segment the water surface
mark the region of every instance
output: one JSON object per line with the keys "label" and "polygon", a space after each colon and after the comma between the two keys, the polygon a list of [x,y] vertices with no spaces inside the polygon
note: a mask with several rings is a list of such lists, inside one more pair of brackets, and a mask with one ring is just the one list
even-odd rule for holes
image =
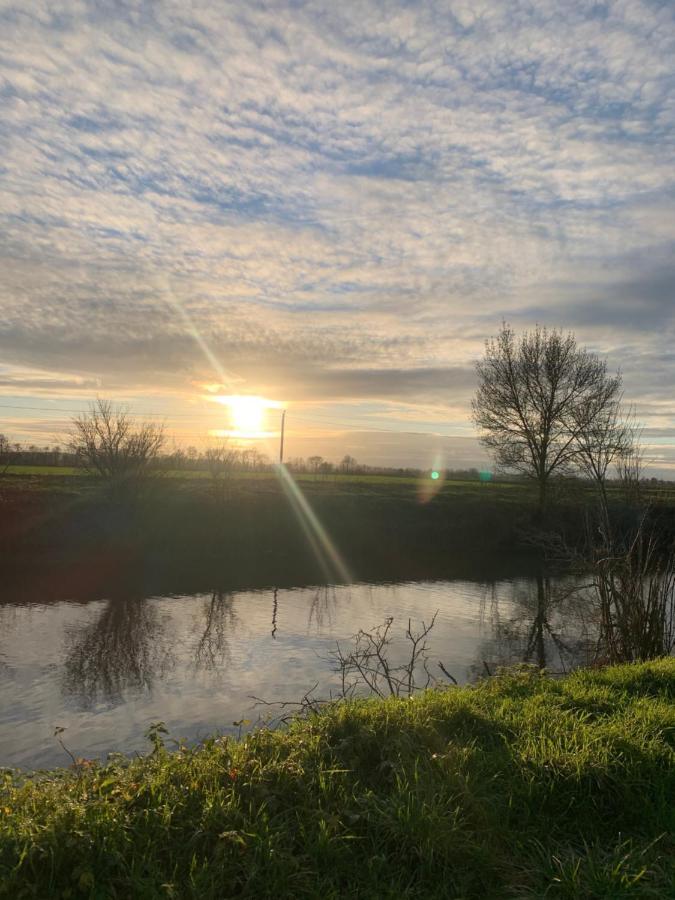
{"label": "water surface", "polygon": [[430,669],[441,677],[439,659],[460,684],[502,664],[525,661],[560,671],[587,660],[593,638],[588,599],[571,579],[516,578],[484,582],[458,580],[328,586],[146,597],[123,592],[102,600],[12,603],[0,607],[0,766],[52,766],[70,762],[53,736],[56,727],[64,728],[63,740],[76,756],[105,758],[110,751],[147,751],[146,730],[151,722],[162,720],[174,736],[196,741],[216,731],[237,732],[234,722],[271,713],[252,699],[297,700],[316,683],[316,695],[327,696],[339,685],[331,655],[338,640],[346,647],[359,628],[370,629],[393,615],[394,658],[401,658],[404,632],[410,617],[414,625],[439,613],[429,639]]}

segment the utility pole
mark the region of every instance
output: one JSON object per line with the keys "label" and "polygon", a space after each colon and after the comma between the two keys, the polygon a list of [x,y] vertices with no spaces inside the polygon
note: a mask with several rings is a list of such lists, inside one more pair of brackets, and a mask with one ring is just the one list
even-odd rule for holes
{"label": "utility pole", "polygon": [[286,411],[285,408],[282,412],[281,420],[280,439],[279,464],[282,465],[283,463],[284,446],[284,442],[285,422]]}

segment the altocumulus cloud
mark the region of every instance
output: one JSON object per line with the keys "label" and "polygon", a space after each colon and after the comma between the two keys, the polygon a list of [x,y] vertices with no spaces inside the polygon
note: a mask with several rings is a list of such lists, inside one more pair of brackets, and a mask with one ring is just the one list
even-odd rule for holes
{"label": "altocumulus cloud", "polygon": [[[675,198],[675,6],[668,0],[450,2],[152,3],[26,2],[0,6],[0,59],[1,391],[11,395],[90,397],[92,384],[103,393],[187,402],[196,383],[227,379],[241,391],[262,391],[325,404],[378,403],[390,423],[418,418],[464,422],[472,389],[472,363],[504,316],[520,327],[539,323],[574,328],[581,340],[623,366],[628,397],[637,404],[664,467],[672,455],[673,408],[665,385],[673,382]],[[192,326],[222,364],[219,374],[193,341]]]}

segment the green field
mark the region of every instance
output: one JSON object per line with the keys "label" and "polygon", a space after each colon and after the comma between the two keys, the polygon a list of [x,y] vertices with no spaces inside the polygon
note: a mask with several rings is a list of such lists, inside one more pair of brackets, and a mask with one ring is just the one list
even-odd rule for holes
{"label": "green field", "polygon": [[[292,476],[296,481],[307,484],[400,485],[409,485],[432,484],[431,479],[427,477],[387,474],[333,473],[325,474],[299,473]],[[11,465],[6,472],[6,476],[41,478],[65,477],[88,478],[95,477],[78,468],[63,466],[47,466]],[[529,491],[530,486],[522,482],[497,481],[484,483],[479,481],[445,479],[438,483],[438,490],[453,488],[474,490],[517,489]],[[191,470],[180,469],[161,472],[163,475],[178,479],[208,481],[212,479],[208,471],[201,470]],[[253,472],[249,471],[236,471],[227,477],[233,481],[262,480],[276,481],[277,477],[274,471]]]}
{"label": "green field", "polygon": [[[293,475],[294,480],[303,484],[316,485],[411,485],[432,484],[431,478],[390,474],[351,474],[337,473],[325,474],[300,473]],[[53,478],[96,478],[81,469],[63,466],[24,466],[14,465],[7,468],[6,476],[18,478],[44,479],[46,484]],[[509,489],[529,490],[529,486],[520,482],[499,481],[487,483],[475,481],[449,479],[438,482],[438,489],[498,490]],[[227,479],[234,482],[251,481],[276,481],[277,477],[274,471],[251,472],[247,471],[238,471],[229,475]],[[180,480],[210,481],[211,477],[208,471],[179,469],[162,472],[162,477],[169,477]]]}
{"label": "green field", "polygon": [[16,465],[10,465],[6,472],[6,476],[43,476],[47,477],[74,476],[83,476],[82,470],[73,467]]}
{"label": "green field", "polygon": [[675,659],[646,664],[580,672],[558,681],[527,671],[489,679],[477,686],[425,693],[410,700],[362,701],[335,704],[283,731],[258,731],[240,741],[215,737],[201,746],[168,752],[156,731],[154,752],[144,758],[115,760],[104,766],[81,761],[74,770],[5,775],[0,803],[0,897],[343,898],[609,898],[675,897]]}
{"label": "green field", "polygon": [[[424,479],[414,476],[379,474],[353,474],[337,473],[323,474],[301,473],[293,476],[300,481],[318,482],[379,484],[396,483],[417,483]],[[87,477],[87,473],[75,467],[59,466],[48,466],[12,465],[7,468],[7,475],[24,476],[70,476]],[[175,477],[190,479],[210,479],[209,471],[177,469],[162,473]],[[235,479],[272,479],[277,477],[273,471],[252,472],[248,471],[236,471],[228,477]],[[477,483],[464,480],[443,482],[447,484],[464,485]]]}

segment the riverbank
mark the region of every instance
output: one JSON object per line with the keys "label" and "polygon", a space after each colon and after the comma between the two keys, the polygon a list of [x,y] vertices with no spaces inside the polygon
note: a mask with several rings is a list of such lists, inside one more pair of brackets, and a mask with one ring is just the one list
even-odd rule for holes
{"label": "riverbank", "polygon": [[254,588],[365,580],[402,580],[445,576],[469,557],[487,562],[514,552],[517,532],[530,518],[529,493],[521,486],[447,484],[430,499],[414,481],[304,479],[297,490],[272,478],[237,479],[221,488],[206,479],[181,478],[159,479],[138,496],[110,497],[105,484],[94,478],[36,477],[5,480],[0,515],[0,557],[8,561],[16,577],[40,582],[39,591],[48,595],[63,582],[62,596],[92,597],[109,595],[110,580],[121,575],[134,580],[145,593],[195,592],[200,590]]}
{"label": "riverbank", "polygon": [[646,664],[577,673],[558,681],[527,672],[490,679],[474,687],[424,693],[411,700],[340,703],[283,731],[261,731],[238,741],[217,738],[197,748],[168,752],[157,733],[155,753],[136,760],[118,759],[103,767],[81,763],[75,771],[50,771],[17,778],[7,773],[0,803],[0,897],[357,897],[671,897],[675,889],[675,750],[675,659]]}
{"label": "riverbank", "polygon": [[[454,482],[437,486],[408,479],[347,477],[301,479],[297,489],[272,477],[238,478],[221,488],[206,479],[160,478],[137,497],[111,497],[104,483],[93,477],[7,476],[0,486],[0,566],[6,591],[12,591],[14,581],[33,583],[40,596],[96,597],[110,594],[110,582],[122,573],[145,593],[187,592],[311,584],[325,582],[456,577],[479,568],[487,578],[490,568],[531,571],[538,549],[529,542],[536,513],[536,496],[526,484]],[[589,489],[570,484],[554,501],[549,526],[571,544],[583,540],[593,496]],[[669,499],[658,508],[672,519],[675,506]]]}

